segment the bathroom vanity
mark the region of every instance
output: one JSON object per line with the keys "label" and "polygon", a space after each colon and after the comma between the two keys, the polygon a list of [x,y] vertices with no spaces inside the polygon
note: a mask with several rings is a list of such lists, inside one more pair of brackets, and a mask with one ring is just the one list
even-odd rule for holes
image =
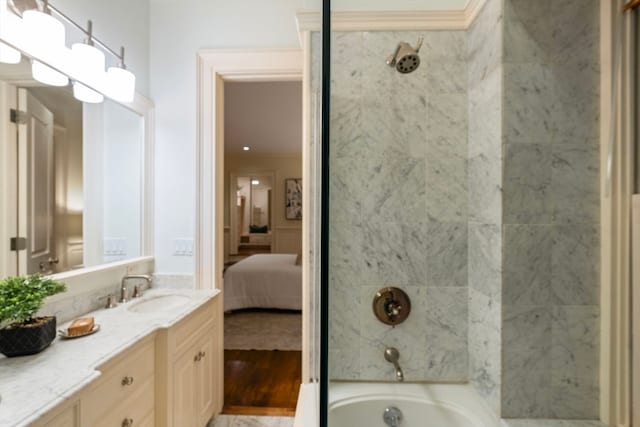
{"label": "bathroom vanity", "polygon": [[102,328],[92,336],[69,340],[56,339],[48,349],[37,355],[19,358],[0,358],[0,426],[63,427],[90,426],[140,427],[204,427],[211,418],[222,409],[222,301],[218,291],[164,290],[150,290],[141,298],[114,308],[89,313]]}

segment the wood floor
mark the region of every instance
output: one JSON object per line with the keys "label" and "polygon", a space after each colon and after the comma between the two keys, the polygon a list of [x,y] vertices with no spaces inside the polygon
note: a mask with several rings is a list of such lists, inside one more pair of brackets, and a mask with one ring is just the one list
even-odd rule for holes
{"label": "wood floor", "polygon": [[301,351],[291,351],[225,350],[224,406],[222,414],[250,415],[294,416],[301,379]]}

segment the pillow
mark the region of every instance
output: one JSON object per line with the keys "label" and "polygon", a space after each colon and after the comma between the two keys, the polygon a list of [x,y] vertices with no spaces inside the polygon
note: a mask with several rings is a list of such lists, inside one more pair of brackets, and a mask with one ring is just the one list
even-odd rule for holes
{"label": "pillow", "polygon": [[295,265],[300,266],[302,263],[302,254],[298,253],[296,258]]}
{"label": "pillow", "polygon": [[268,226],[266,225],[262,226],[254,225],[250,225],[249,228],[250,233],[255,233],[264,234],[268,233]]}

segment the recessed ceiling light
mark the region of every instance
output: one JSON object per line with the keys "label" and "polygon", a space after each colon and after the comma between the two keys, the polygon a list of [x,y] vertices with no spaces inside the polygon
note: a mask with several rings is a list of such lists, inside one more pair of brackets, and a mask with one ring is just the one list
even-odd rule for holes
{"label": "recessed ceiling light", "polygon": [[251,181],[252,185],[258,185],[260,184],[259,180],[253,180]]}
{"label": "recessed ceiling light", "polygon": [[249,151],[250,149],[250,147],[246,146],[244,146],[243,149],[243,151]]}

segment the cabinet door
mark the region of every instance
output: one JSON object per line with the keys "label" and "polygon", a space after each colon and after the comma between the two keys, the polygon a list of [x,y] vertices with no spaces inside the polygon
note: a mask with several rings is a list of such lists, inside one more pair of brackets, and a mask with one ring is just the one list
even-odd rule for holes
{"label": "cabinet door", "polygon": [[204,427],[213,416],[214,404],[214,380],[215,358],[214,351],[213,334],[208,334],[200,341],[199,352],[202,358],[196,363],[197,368],[196,385],[197,389],[196,393],[198,413],[198,427]]}
{"label": "cabinet door", "polygon": [[75,405],[65,410],[53,419],[45,423],[43,427],[78,427],[79,425],[78,409],[77,405]]}
{"label": "cabinet door", "polygon": [[186,351],[174,364],[174,382],[173,403],[174,407],[173,416],[173,427],[196,427],[197,418],[196,405],[196,386],[195,382],[196,376],[197,361],[195,357],[198,351],[194,348]]}

